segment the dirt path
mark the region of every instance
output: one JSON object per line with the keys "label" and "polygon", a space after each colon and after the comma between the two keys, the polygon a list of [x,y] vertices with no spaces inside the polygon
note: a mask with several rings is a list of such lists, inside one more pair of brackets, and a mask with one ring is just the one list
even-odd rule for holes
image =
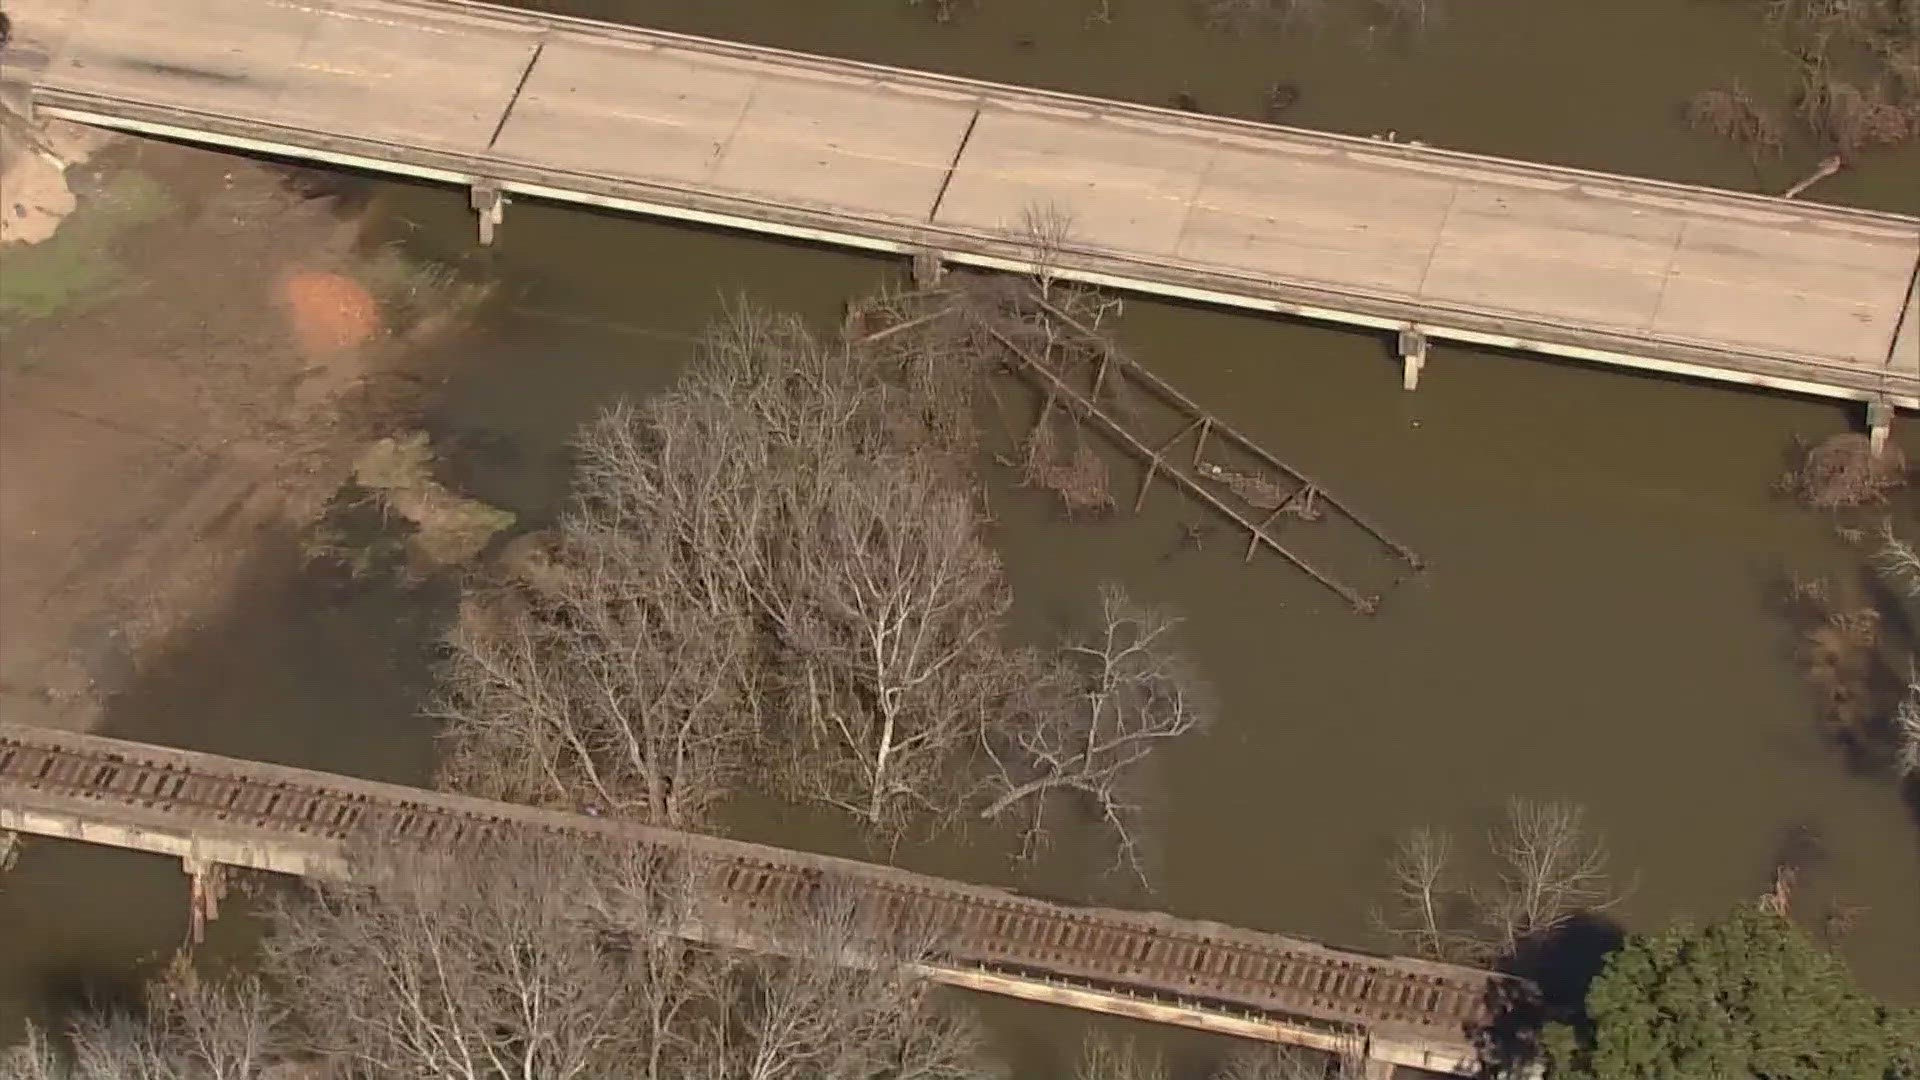
{"label": "dirt path", "polygon": [[243,559],[269,531],[311,521],[343,478],[356,448],[387,430],[420,381],[397,370],[405,350],[380,327],[359,346],[293,331],[287,285],[297,273],[348,282],[369,277],[352,221],[332,199],[300,191],[283,170],[202,151],[130,139],[72,174],[80,205],[50,241],[0,252],[0,717],[70,727],[91,726],[103,700],[161,637],[224,609]]}

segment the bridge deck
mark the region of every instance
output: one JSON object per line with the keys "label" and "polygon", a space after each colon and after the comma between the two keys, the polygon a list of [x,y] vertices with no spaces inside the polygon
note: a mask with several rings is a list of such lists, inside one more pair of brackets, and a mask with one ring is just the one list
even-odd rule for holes
{"label": "bridge deck", "polygon": [[1089,1007],[1083,1000],[1028,992],[1037,982],[1110,993],[1140,1006],[1111,1011],[1335,1049],[1361,1044],[1374,1059],[1472,1075],[1478,1061],[1470,1036],[1525,987],[1496,974],[1469,968],[1329,948],[1313,942],[1157,914],[1074,907],[866,863],[641,827],[338,776],[0,722],[0,827],[305,876],[343,873],[346,844],[455,844],[501,828],[559,830],[690,849],[712,866],[720,904],[745,913],[802,897],[825,882],[846,883],[863,902],[944,925],[951,933],[949,982]]}
{"label": "bridge deck", "polygon": [[[934,247],[959,261],[1021,268],[1031,259],[1022,224],[1029,207],[1057,206],[1072,223],[1057,265],[1068,277],[1386,328],[1420,323],[1431,335],[1836,396],[1920,404],[1920,354],[1910,329],[1895,343],[1920,262],[1920,221],[1093,100],[446,0],[92,0],[61,18],[36,18],[45,56],[32,96],[53,115],[462,183],[484,178],[524,192],[889,250]],[[57,13],[73,0],[21,0],[20,8]]]}

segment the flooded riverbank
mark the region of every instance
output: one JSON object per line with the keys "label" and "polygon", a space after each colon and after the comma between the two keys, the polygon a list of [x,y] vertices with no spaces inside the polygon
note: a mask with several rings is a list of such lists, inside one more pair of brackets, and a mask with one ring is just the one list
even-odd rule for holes
{"label": "flooded riverbank", "polygon": [[[1792,436],[1837,432],[1858,419],[1837,406],[1459,349],[1436,349],[1417,393],[1403,394],[1388,342],[1367,335],[1130,299],[1120,334],[1141,359],[1210,409],[1325,482],[1423,553],[1433,566],[1366,620],[1273,559],[1243,567],[1236,542],[1183,550],[1180,529],[1202,511],[1162,488],[1139,516],[1063,525],[1041,497],[998,481],[991,497],[1024,633],[1052,632],[1086,618],[1106,577],[1185,614],[1187,644],[1221,699],[1222,721],[1211,735],[1178,749],[1155,794],[1157,905],[1187,914],[1382,948],[1369,922],[1394,834],[1417,825],[1445,826],[1467,841],[1491,825],[1509,795],[1576,799],[1609,838],[1617,872],[1638,885],[1618,914],[1632,926],[1714,911],[1763,890],[1783,836],[1804,826],[1828,852],[1802,894],[1813,919],[1827,896],[1867,908],[1844,949],[1869,989],[1920,1002],[1920,832],[1885,779],[1850,777],[1822,734],[1777,597],[1787,575],[1840,571],[1853,561],[1827,520],[1770,493]],[[1114,3],[1112,25],[1084,25],[1093,5],[982,3],[945,27],[906,5],[722,3],[571,5],[569,11],[1155,102],[1185,90],[1210,107],[1251,115],[1274,79],[1303,87],[1289,122],[1360,132],[1393,130],[1440,145],[1752,188],[1745,155],[1688,133],[1676,116],[1686,95],[1724,77],[1779,82],[1752,15],[1737,4],[1635,4],[1582,9],[1502,2],[1464,10],[1411,50],[1281,36],[1205,34],[1175,4]],[[843,303],[900,269],[873,259],[546,206],[517,204],[484,270],[500,287],[472,332],[446,345],[449,377],[424,420],[445,456],[441,481],[539,527],[564,499],[573,428],[619,395],[642,395],[671,379],[695,335],[737,294],[831,324]],[[287,552],[260,560],[256,584],[224,620],[182,640],[169,664],[122,695],[108,715],[109,732],[407,781],[427,774],[431,728],[417,713],[447,592],[338,587]],[[33,844],[0,893],[0,1031],[65,988],[177,943],[185,888],[176,866],[107,853]],[[1028,878],[987,845],[946,842],[903,855],[924,869],[1087,897],[1116,889],[1096,860],[1065,846]],[[382,233],[424,259],[457,258],[470,251],[472,222],[461,192],[380,185]],[[1816,190],[1819,197],[1920,212],[1894,180],[1915,158],[1882,156]],[[1056,1014],[994,1006],[1007,1040],[1040,1070],[1064,1046]],[[858,851],[834,828],[742,809],[738,828],[763,837]],[[1767,169],[1783,188],[1816,156],[1805,148]]]}

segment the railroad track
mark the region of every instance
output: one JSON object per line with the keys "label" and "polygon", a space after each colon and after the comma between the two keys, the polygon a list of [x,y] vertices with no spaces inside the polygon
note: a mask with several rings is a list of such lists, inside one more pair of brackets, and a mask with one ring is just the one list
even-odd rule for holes
{"label": "railroad track", "polygon": [[1492,1021],[1500,1002],[1525,991],[1524,984],[1476,969],[1331,949],[1312,942],[1156,914],[1070,906],[872,864],[153,746],[0,723],[0,808],[155,830],[343,852],[348,845],[461,845],[512,828],[607,836],[694,854],[713,883],[713,900],[747,921],[800,904],[830,888],[849,890],[862,912],[887,924],[935,927],[945,948],[943,963],[1246,1014],[1287,1018],[1329,1031],[1461,1045]]}

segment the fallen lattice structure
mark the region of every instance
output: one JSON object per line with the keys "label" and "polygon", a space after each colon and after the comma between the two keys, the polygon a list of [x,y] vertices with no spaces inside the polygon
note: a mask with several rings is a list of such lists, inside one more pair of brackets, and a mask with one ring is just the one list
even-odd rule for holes
{"label": "fallen lattice structure", "polygon": [[[1364,613],[1376,611],[1381,595],[1368,592],[1283,542],[1282,529],[1289,521],[1316,522],[1331,516],[1350,522],[1387,559],[1407,572],[1425,568],[1421,556],[1315,481],[1128,356],[1101,326],[1119,302],[1039,277],[956,275],[943,278],[917,271],[921,287],[864,301],[849,312],[849,335],[856,345],[888,347],[911,340],[922,353],[961,363],[986,359],[1030,385],[1040,397],[1039,410],[1023,436],[1009,423],[1006,433],[1019,455],[999,459],[1020,471],[1026,483],[1052,491],[1069,513],[1106,511],[1115,505],[1105,461],[1086,444],[1088,428],[1139,461],[1144,468],[1131,507],[1138,514],[1155,480],[1162,477],[1229,521],[1248,536],[1244,562],[1265,547]],[[1239,462],[1239,467],[1208,458],[1209,450]],[[1168,435],[1168,416],[1180,426]]]}

